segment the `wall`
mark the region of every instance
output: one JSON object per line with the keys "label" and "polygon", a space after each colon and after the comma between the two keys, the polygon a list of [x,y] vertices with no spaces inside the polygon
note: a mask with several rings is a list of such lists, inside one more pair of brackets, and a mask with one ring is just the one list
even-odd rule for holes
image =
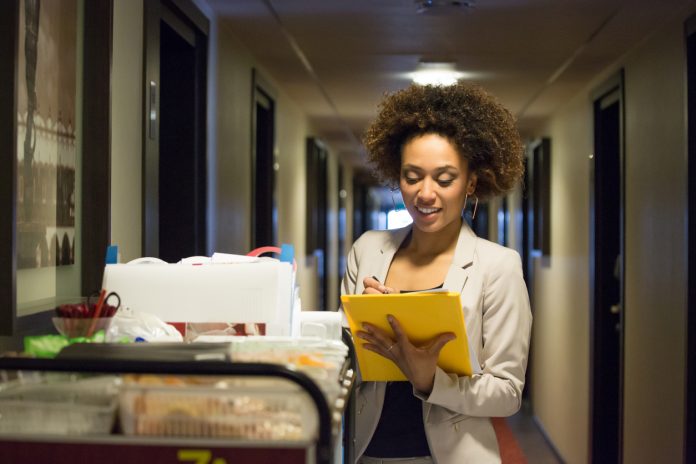
{"label": "wall", "polygon": [[552,253],[549,262],[536,262],[534,296],[535,325],[533,331],[531,384],[533,407],[538,420],[567,463],[579,463],[588,461],[589,383],[589,222],[589,155],[592,151],[592,119],[589,92],[621,67],[625,68],[626,152],[626,240],[624,416],[624,462],[681,462],[684,397],[684,342],[686,278],[686,172],[683,20],[688,16],[684,12],[588,85],[586,89],[552,117],[547,130],[552,142]]}
{"label": "wall", "polygon": [[122,262],[126,262],[142,256],[142,194],[141,185],[142,163],[142,139],[143,21],[143,0],[133,0],[128,2],[118,1],[114,2],[113,31],[111,118],[112,116],[111,143],[111,244],[118,244]]}
{"label": "wall", "polygon": [[278,231],[279,243],[286,243],[294,245],[296,261],[298,265],[297,274],[303,308],[316,309],[317,294],[316,269],[313,261],[304,259],[306,255],[306,167],[306,139],[308,132],[306,118],[298,107],[281,92],[277,100],[277,127],[276,134],[277,156],[279,167],[277,173]]}
{"label": "wall", "polygon": [[626,97],[626,304],[624,430],[625,462],[681,462],[684,415],[684,388],[686,305],[686,185],[685,56],[682,18],[666,27],[626,61],[625,93]]}
{"label": "wall", "polygon": [[214,168],[209,169],[209,180],[211,190],[209,210],[214,218],[214,229],[210,235],[211,241],[209,245],[211,251],[233,253],[246,253],[251,247],[251,175],[251,98],[253,58],[226,27],[217,27],[217,37],[210,37],[211,42],[215,41],[218,53],[216,75],[217,86],[213,92],[218,102],[215,123],[217,130],[213,138],[218,150],[211,161]]}
{"label": "wall", "polygon": [[211,193],[209,206],[212,226],[210,247],[211,251],[235,253],[246,253],[251,247],[250,227],[251,207],[251,109],[252,68],[257,68],[263,77],[275,90],[276,104],[276,154],[279,165],[277,176],[276,195],[278,207],[278,232],[279,242],[294,245],[303,308],[316,309],[317,293],[316,271],[313,260],[305,259],[306,209],[306,138],[311,135],[306,116],[275,82],[272,76],[256,63],[254,58],[229,28],[217,24],[217,37],[210,37],[217,48],[215,94],[218,103],[214,123],[216,127],[214,142],[217,148],[209,174]]}
{"label": "wall", "polygon": [[548,131],[552,142],[551,200],[551,257],[543,259],[534,258],[534,286],[531,290],[534,315],[530,379],[532,405],[539,422],[561,454],[570,463],[587,461],[589,391],[589,283],[588,278],[589,232],[589,165],[588,156],[592,149],[591,114],[588,97],[583,93],[554,117]]}

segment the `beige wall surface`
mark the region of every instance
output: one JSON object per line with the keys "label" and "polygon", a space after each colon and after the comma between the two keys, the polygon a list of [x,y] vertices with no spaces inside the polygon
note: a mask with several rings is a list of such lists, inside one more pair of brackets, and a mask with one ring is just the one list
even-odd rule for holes
{"label": "beige wall surface", "polygon": [[253,58],[228,28],[218,27],[216,37],[211,37],[211,41],[215,40],[218,53],[217,60],[217,86],[215,90],[217,109],[215,120],[216,130],[214,141],[217,151],[210,161],[214,167],[209,170],[209,180],[212,191],[210,197],[211,226],[214,230],[209,235],[211,242],[208,247],[213,251],[242,254],[250,250],[251,242],[251,150],[251,98]]}
{"label": "beige wall surface", "polygon": [[306,255],[306,139],[309,133],[305,116],[294,102],[279,91],[277,98],[277,107],[276,149],[279,168],[276,174],[276,193],[278,212],[278,230],[279,244],[286,243],[294,246],[297,265],[297,281],[300,287],[300,296],[303,308],[316,309],[317,295],[316,268],[311,260],[303,259]]}
{"label": "beige wall surface", "polygon": [[118,245],[122,261],[126,262],[142,256],[142,192],[141,188],[142,164],[142,132],[143,30],[143,0],[123,1],[114,2],[111,100],[111,243]]}
{"label": "beige wall surface", "polygon": [[628,58],[625,65],[626,125],[626,251],[625,324],[624,461],[633,463],[668,462],[682,462],[684,400],[686,281],[686,183],[685,58],[682,18],[667,26]]}
{"label": "beige wall surface", "polygon": [[534,320],[531,350],[531,397],[536,417],[567,463],[587,463],[589,383],[589,318],[588,247],[589,155],[592,146],[591,113],[587,96],[579,95],[551,120],[548,131],[551,141],[551,229],[552,245],[550,258],[535,258],[532,297]]}

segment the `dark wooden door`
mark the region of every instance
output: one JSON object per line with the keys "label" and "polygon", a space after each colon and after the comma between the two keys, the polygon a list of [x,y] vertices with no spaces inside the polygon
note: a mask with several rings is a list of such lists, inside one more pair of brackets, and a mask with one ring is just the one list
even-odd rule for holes
{"label": "dark wooden door", "polygon": [[275,101],[267,91],[259,83],[259,78],[255,74],[254,107],[253,162],[253,213],[252,228],[253,248],[264,246],[277,246],[277,205],[275,195],[276,188],[274,147],[275,143]]}
{"label": "dark wooden door", "polygon": [[696,462],[696,15],[686,21],[687,71],[688,153],[688,291],[686,373],[686,407],[684,463]]}
{"label": "dark wooden door", "polygon": [[623,319],[624,259],[623,128],[623,99],[622,76],[617,76],[598,92],[593,102],[594,112],[594,154],[591,160],[591,199],[590,206],[591,242],[590,246],[591,260],[591,375],[591,462],[619,463],[622,459],[623,373]]}
{"label": "dark wooden door", "polygon": [[144,110],[146,116],[143,129],[143,255],[158,257],[169,262],[176,262],[185,257],[206,254],[207,214],[206,110],[207,80],[206,76],[207,60],[208,22],[190,0],[146,0],[145,5],[145,31]]}

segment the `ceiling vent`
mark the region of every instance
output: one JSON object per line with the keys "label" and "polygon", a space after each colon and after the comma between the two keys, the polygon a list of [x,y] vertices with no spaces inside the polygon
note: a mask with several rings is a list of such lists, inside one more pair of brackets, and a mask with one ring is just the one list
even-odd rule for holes
{"label": "ceiling vent", "polygon": [[467,0],[416,0],[415,2],[418,13],[425,14],[450,14],[458,12],[463,12],[472,9],[475,3],[473,0],[465,1]]}

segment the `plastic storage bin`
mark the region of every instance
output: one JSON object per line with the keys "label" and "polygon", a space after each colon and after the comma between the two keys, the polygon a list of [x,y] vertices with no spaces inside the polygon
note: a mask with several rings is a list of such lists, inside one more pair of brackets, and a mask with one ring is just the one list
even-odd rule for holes
{"label": "plastic storage bin", "polygon": [[35,383],[6,385],[0,393],[0,434],[47,434],[66,435],[109,434],[113,426],[118,403],[118,390],[119,378],[112,376],[103,376],[85,379],[49,382],[43,381]]}
{"label": "plastic storage bin", "polygon": [[129,435],[206,437],[248,440],[289,441],[316,440],[318,425],[315,407],[309,396],[297,386],[283,380],[258,378],[242,379],[216,379],[214,383],[207,379],[194,378],[163,376],[145,376],[138,378],[126,377],[120,396],[120,419],[123,432]]}

